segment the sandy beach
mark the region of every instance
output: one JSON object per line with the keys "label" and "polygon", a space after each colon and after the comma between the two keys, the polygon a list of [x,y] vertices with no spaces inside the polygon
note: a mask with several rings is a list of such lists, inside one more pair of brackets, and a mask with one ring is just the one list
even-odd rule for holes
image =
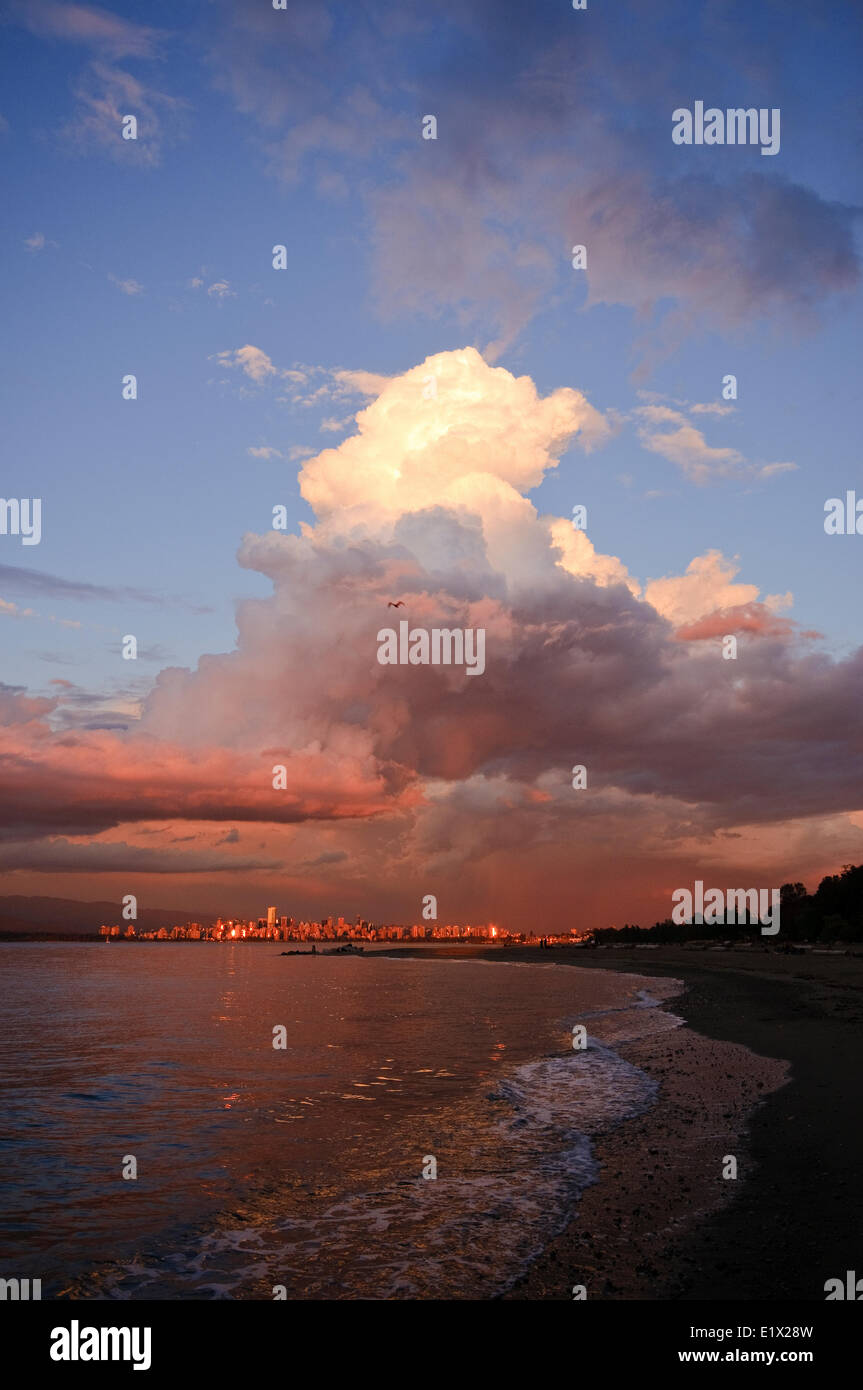
{"label": "sandy beach", "polygon": [[[686,989],[666,1006],[688,1026],[618,1050],[660,1082],[660,1098],[650,1111],[604,1136],[595,1147],[602,1171],[599,1182],[584,1194],[567,1226],[506,1297],[520,1299],[571,1299],[573,1285],[585,1284],[589,1299],[765,1300],[792,1299],[823,1301],[825,1281],[861,1264],[863,1140],[856,1120],[863,1052],[863,959],[837,955],[784,955],[771,951],[694,951],[667,946],[654,950],[540,951],[537,947],[507,950],[506,960],[614,970],[682,979]],[[737,1158],[737,1180],[722,1178],[724,1156]],[[489,951],[488,959],[503,959],[502,951]]]}

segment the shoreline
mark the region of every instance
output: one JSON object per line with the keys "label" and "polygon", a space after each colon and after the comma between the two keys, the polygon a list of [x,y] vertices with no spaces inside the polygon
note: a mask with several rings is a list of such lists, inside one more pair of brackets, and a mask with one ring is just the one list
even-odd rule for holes
{"label": "shoreline", "polygon": [[[853,956],[783,956],[773,952],[693,952],[669,945],[649,951],[630,949],[547,952],[536,947],[470,952],[487,960],[567,965],[683,980],[684,991],[660,1006],[684,1019],[685,1028],[616,1050],[660,1081],[660,1095],[651,1110],[601,1137],[594,1152],[603,1169],[599,1182],[584,1192],[567,1225],[503,1298],[572,1300],[572,1285],[587,1283],[587,1298],[701,1301],[824,1300],[824,1283],[861,1266],[863,1139],[856,1106],[863,1061],[863,961]],[[738,1180],[721,1179],[721,1159],[728,1153],[738,1157]],[[720,1122],[708,1148],[694,1140],[696,1117],[703,1131]],[[789,1064],[788,1080],[771,1089],[783,1061]]]}
{"label": "shoreline", "polygon": [[[671,1299],[681,1296],[680,1276],[692,1261],[681,1250],[705,1220],[734,1200],[736,1186],[745,1181],[751,1165],[747,1131],[749,1117],[766,1096],[788,1083],[788,1064],[756,1055],[739,1043],[716,1042],[684,1025],[637,1042],[613,1044],[616,1052],[659,1083],[659,1095],[649,1110],[596,1137],[592,1153],[601,1170],[597,1183],[584,1191],[566,1227],[507,1293],[506,1298],[534,1300],[572,1298],[572,1284],[584,1283],[590,1301]],[[721,1172],[730,1155],[739,1168],[736,1180],[725,1180]],[[684,994],[656,1006],[676,1014]]]}

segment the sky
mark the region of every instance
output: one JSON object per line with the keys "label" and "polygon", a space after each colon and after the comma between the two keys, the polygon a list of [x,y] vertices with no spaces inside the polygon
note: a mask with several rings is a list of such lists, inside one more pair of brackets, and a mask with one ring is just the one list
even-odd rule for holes
{"label": "sky", "polygon": [[[678,886],[778,886],[863,861],[861,536],[825,533],[825,502],[863,488],[859,451],[862,12],[856,4],[713,0],[632,4],[442,0],[438,4],[236,0],[101,7],[41,0],[0,5],[4,471],[4,499],[41,499],[40,539],[0,533],[0,891],[258,915],[273,901],[283,912],[417,922],[425,895],[437,897],[439,922],[495,921],[513,930],[585,928],[667,917]],[[399,620],[486,632],[485,671],[379,664],[377,632]],[[780,146],[674,143],[673,112],[697,103],[780,112]]]}

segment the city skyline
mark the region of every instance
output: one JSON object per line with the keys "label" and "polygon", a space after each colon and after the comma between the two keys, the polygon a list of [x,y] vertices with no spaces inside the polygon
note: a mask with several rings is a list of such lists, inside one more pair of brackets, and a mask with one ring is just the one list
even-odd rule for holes
{"label": "city skyline", "polygon": [[[224,941],[250,939],[275,940],[478,940],[483,941],[524,940],[524,934],[512,934],[492,923],[478,924],[439,923],[432,921],[420,923],[379,923],[358,917],[354,922],[330,914],[319,921],[302,920],[283,915],[271,922],[268,917],[217,919],[214,923],[190,922],[145,931],[137,929],[136,921],[129,921],[124,929],[119,925],[102,924],[98,935],[105,936],[145,939],[204,939]],[[560,933],[574,939],[575,932]]]}

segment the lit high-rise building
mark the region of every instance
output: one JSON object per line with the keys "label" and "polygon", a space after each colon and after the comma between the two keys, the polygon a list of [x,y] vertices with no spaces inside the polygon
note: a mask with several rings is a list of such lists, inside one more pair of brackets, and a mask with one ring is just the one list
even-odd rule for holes
{"label": "lit high-rise building", "polygon": [[267,911],[267,925],[268,929],[274,928],[277,924],[278,919],[276,906],[268,906]]}

